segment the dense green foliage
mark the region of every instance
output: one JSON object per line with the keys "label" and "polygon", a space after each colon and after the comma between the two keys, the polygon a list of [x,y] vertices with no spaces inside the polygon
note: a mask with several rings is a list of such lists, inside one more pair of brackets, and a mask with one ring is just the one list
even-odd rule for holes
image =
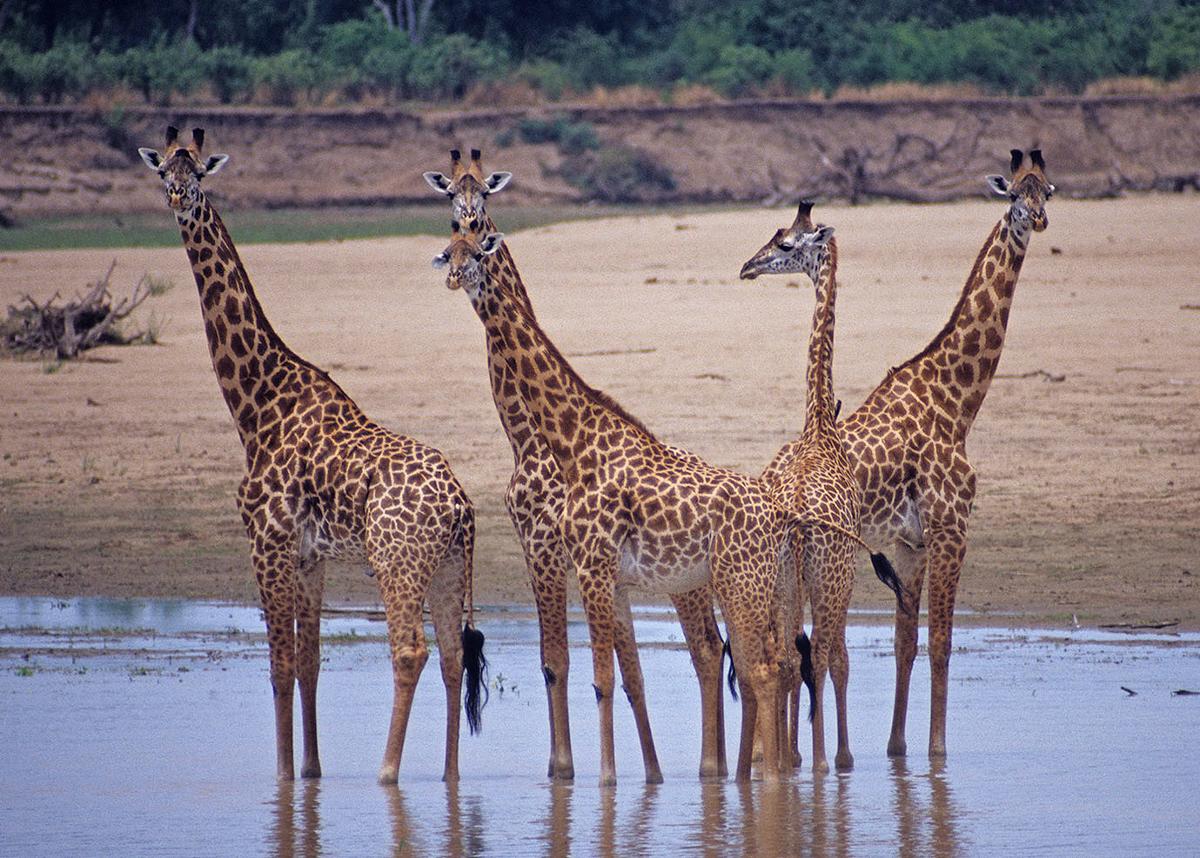
{"label": "dense green foliage", "polygon": [[598,86],[644,85],[666,91],[679,84],[704,84],[729,97],[766,91],[798,93],[900,81],[930,84],[967,82],[1000,93],[1079,91],[1098,78],[1147,75],[1169,81],[1200,70],[1200,5],[1194,0],[1070,0],[1052,4],[1017,0],[996,5],[969,0],[863,0],[749,0],[735,4],[719,0],[516,0],[501,4],[475,0],[435,0],[420,39],[389,25],[369,0],[165,0],[150,5],[123,0],[11,0],[0,7],[0,95],[21,103],[57,103],[98,93],[132,92],[155,104],[199,95],[222,102],[314,103],[325,99],[440,100],[461,98],[477,84],[505,80],[531,87],[549,100]]}

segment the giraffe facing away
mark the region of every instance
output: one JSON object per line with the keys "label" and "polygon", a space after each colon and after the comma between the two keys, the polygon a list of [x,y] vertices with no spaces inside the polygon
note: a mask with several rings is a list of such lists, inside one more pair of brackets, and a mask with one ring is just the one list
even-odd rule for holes
{"label": "giraffe facing away", "polygon": [[[838,743],[835,764],[840,771],[852,768],[853,758],[849,745],[846,697],[850,663],[845,640],[845,625],[854,582],[855,560],[860,543],[846,534],[860,531],[862,493],[836,424],[837,407],[833,393],[832,368],[835,319],[837,249],[832,227],[814,225],[811,218],[812,202],[802,201],[792,225],[777,232],[740,270],[741,279],[754,279],[763,274],[802,272],[812,280],[817,294],[808,346],[805,416],[802,436],[782,447],[761,477],[787,506],[842,525],[844,532],[816,526],[806,529],[796,562],[800,580],[796,610],[797,626],[802,624],[804,598],[808,597],[813,609],[811,711],[813,771],[828,771],[824,740],[823,683],[827,672],[834,681]],[[797,684],[791,698],[788,738],[797,761],[799,688]],[[895,573],[881,555],[872,556],[878,576],[895,588]]]}
{"label": "giraffe facing away", "polygon": [[[542,666],[547,691],[551,744],[548,773],[551,778],[571,779],[574,771],[570,738],[567,687],[569,660],[566,617],[568,576],[573,566],[559,527],[566,496],[565,481],[547,443],[537,431],[532,414],[517,390],[517,374],[488,339],[488,366],[493,399],[514,455],[514,468],[504,499],[521,543],[538,613]],[[711,590],[706,586],[672,596],[700,683],[702,703],[702,730],[701,777],[727,776],[721,684],[723,644],[713,611]],[[474,149],[467,163],[456,149],[451,151],[451,176],[429,171],[423,176],[433,190],[451,199],[453,222],[466,232],[484,235],[496,229],[486,210],[486,198],[509,184],[511,172],[483,173],[480,150]],[[619,624],[616,630],[624,688],[634,710],[648,781],[660,781],[661,776],[644,701],[644,686],[630,624]],[[532,320],[537,317],[507,244],[500,243],[494,252],[483,255],[482,264],[490,282],[516,302]]]}
{"label": "giraffe facing away", "polygon": [[[326,373],[291,351],[271,327],[230,237],[199,183],[225,165],[228,155],[202,156],[204,130],[195,129],[187,146],[169,126],[163,153],[143,147],[138,154],[162,179],[168,205],[174,212],[196,281],[213,369],[245,450],[246,470],[238,492],[238,506],[250,540],[253,565],[267,626],[276,726],[277,774],[282,779],[293,779],[293,694],[298,679],[303,720],[303,777],[320,777],[316,709],[324,562],[328,558],[366,558],[377,579],[386,611],[394,680],[392,715],[379,779],[385,783],[396,783],[415,686],[428,656],[421,606],[428,601],[437,641],[447,702],[444,779],[458,778],[459,699],[466,671],[465,711],[472,733],[478,729],[483,679],[482,634],[473,628],[472,571],[475,524],[473,506],[440,452],[373,423]],[[466,624],[459,633],[466,597]]]}
{"label": "giraffe facing away", "polygon": [[601,740],[601,785],[616,783],[612,720],[614,626],[631,624],[626,589],[634,585],[666,593],[686,592],[710,583],[721,607],[743,691],[742,735],[737,768],[738,781],[749,780],[754,733],[762,740],[764,780],[778,780],[781,773],[778,711],[781,667],[794,649],[785,634],[787,613],[779,592],[781,559],[795,528],[813,523],[777,504],[760,481],[704,462],[667,446],[610,398],[586,385],[538,325],[505,290],[492,283],[481,261],[498,250],[503,237],[492,232],[481,237],[455,230],[451,245],[434,259],[435,267],[448,267],[447,287],[464,289],[484,325],[489,344],[516,372],[516,387],[564,477],[567,495],[559,528],[575,566],[590,631]]}
{"label": "giraffe facing away", "polygon": [[981,249],[947,324],[920,353],[890,372],[840,427],[863,492],[862,536],[873,545],[894,545],[902,588],[895,618],[896,689],[888,754],[906,755],[905,727],[911,672],[917,649],[917,627],[922,585],[929,579],[928,648],[931,664],[931,712],[928,754],[932,757],[945,756],[947,687],[955,596],[966,548],[966,528],[975,492],[975,475],[966,455],[965,440],[985,397],[1000,358],[1015,288],[1031,233],[1043,231],[1049,222],[1043,207],[1055,190],[1047,179],[1041,150],[1023,151],[1011,150],[1011,181],[997,175],[986,177],[991,190],[1008,199],[1008,206]]}

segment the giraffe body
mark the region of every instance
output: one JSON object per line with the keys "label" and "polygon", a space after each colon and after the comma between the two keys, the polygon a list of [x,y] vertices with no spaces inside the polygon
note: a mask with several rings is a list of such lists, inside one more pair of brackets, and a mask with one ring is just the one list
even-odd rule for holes
{"label": "giraffe body", "polygon": [[190,146],[179,145],[175,129],[168,129],[166,154],[141,149],[144,161],[162,177],[196,280],[213,367],[246,453],[246,470],[238,491],[238,506],[251,543],[252,560],[267,626],[276,721],[277,775],[293,778],[293,694],[299,680],[304,737],[303,777],[320,776],[316,723],[316,692],[320,661],[320,618],[326,558],[366,559],[378,580],[387,615],[394,676],[393,712],[379,779],[396,782],[414,688],[427,658],[421,606],[428,601],[436,635],[448,705],[444,778],[456,780],[460,696],[466,651],[468,723],[477,728],[482,641],[468,609],[468,626],[459,634],[464,598],[470,598],[475,528],[473,506],[440,452],[413,439],[393,433],[369,419],[327,374],[291,351],[270,326],[222,220],[198,186],[201,178],[219,168],[226,156],[200,159],[203,131],[197,128]]}
{"label": "giraffe body", "polygon": [[[505,494],[506,507],[521,542],[538,613],[542,667],[547,689],[551,745],[547,775],[557,779],[573,779],[574,770],[570,739],[567,688],[569,661],[566,618],[568,578],[574,567],[559,528],[566,502],[566,483],[550,449],[535,426],[533,416],[518,390],[519,380],[514,368],[498,354],[488,339],[488,369],[494,403],[514,455],[514,469]],[[700,584],[695,591],[685,589],[671,594],[701,687],[703,721],[700,777],[724,777],[727,773],[724,737],[721,679],[724,646],[712,607],[712,593]],[[450,177],[433,171],[424,175],[432,190],[450,197],[453,222],[465,231],[483,236],[496,230],[486,210],[486,197],[506,187],[512,174],[498,171],[484,176],[477,149],[467,163],[454,150]],[[637,690],[643,688],[630,617],[616,632],[622,637],[620,666],[639,731],[639,739],[649,782],[661,779],[645,704]],[[481,259],[490,283],[505,292],[532,320],[537,317],[507,244]],[[632,546],[624,555],[629,577],[635,575],[640,555]]]}
{"label": "giraffe body", "polygon": [[[830,227],[816,227],[810,218],[812,203],[803,202],[790,228],[780,230],[742,267],[741,278],[750,280],[764,273],[805,272],[817,291],[808,351],[805,421],[801,436],[783,447],[764,471],[763,479],[772,485],[779,500],[794,509],[841,525],[841,531],[823,527],[808,528],[795,560],[798,578],[795,624],[802,627],[804,601],[807,597],[813,609],[812,662],[812,763],[814,771],[827,771],[824,737],[823,682],[827,673],[833,677],[837,717],[838,748],[835,760],[838,770],[853,768],[853,757],[849,747],[847,715],[848,653],[845,641],[845,623],[853,588],[858,542],[849,535],[859,533],[862,492],[836,424],[836,407],[832,386],[832,362],[835,318],[837,248]],[[799,683],[790,696],[789,741],[798,764]]]}
{"label": "giraffe body", "polygon": [[[692,592],[704,584],[711,584],[730,630],[730,642],[743,690],[743,731],[737,773],[743,781],[750,776],[750,743],[757,726],[764,747],[764,776],[774,780],[780,776],[777,708],[781,665],[789,648],[781,638],[781,604],[776,594],[782,555],[795,523],[793,515],[773,501],[760,481],[712,466],[660,443],[643,425],[608,397],[584,384],[539,326],[505,290],[492,283],[480,260],[498,249],[502,237],[491,233],[481,238],[456,232],[454,241],[434,264],[449,267],[447,286],[464,289],[485,327],[490,348],[514,370],[514,383],[563,476],[566,494],[559,529],[578,576],[591,637],[596,695],[600,709],[601,784],[615,783],[612,710],[614,649],[633,646],[631,634],[624,637],[617,630],[632,628],[627,588],[636,584],[667,593]],[[630,688],[630,676],[622,671],[627,694],[641,696],[642,688]]]}
{"label": "giraffe body", "polygon": [[1015,287],[1031,234],[1048,226],[1044,205],[1055,189],[1046,179],[1040,150],[1030,151],[1028,165],[1021,150],[1012,150],[1012,182],[997,176],[988,177],[993,190],[1009,198],[1009,207],[989,235],[976,260],[949,321],[924,350],[888,374],[859,407],[839,425],[863,492],[862,534],[873,545],[894,545],[902,588],[896,615],[896,690],[888,754],[906,754],[905,726],[912,665],[917,651],[917,625],[922,587],[928,579],[931,682],[930,757],[944,757],[948,674],[955,596],[966,548],[966,529],[976,489],[976,475],[967,457],[965,442],[1000,359]]}

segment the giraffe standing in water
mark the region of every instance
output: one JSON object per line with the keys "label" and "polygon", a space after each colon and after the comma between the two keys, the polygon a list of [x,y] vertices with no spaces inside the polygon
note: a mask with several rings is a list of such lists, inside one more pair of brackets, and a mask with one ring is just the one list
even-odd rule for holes
{"label": "giraffe standing in water", "polygon": [[931,712],[928,754],[932,757],[945,756],[947,687],[955,596],[966,548],[966,528],[975,492],[975,475],[966,455],[965,442],[999,362],[1016,284],[1032,232],[1042,232],[1049,222],[1043,206],[1056,189],[1047,179],[1041,150],[1011,150],[1011,181],[995,174],[986,178],[993,192],[1007,198],[1008,206],[981,249],[947,324],[919,354],[889,372],[858,409],[839,424],[863,492],[862,534],[873,545],[894,545],[902,588],[895,620],[896,689],[888,754],[896,757],[906,755],[905,728],[911,672],[917,649],[917,626],[922,586],[929,579],[929,652],[931,664]]}
{"label": "giraffe standing in water", "polygon": [[[465,711],[472,733],[478,729],[483,678],[482,634],[474,629],[472,579],[475,522],[472,504],[439,451],[373,423],[326,373],[291,351],[270,325],[230,237],[199,183],[227,163],[228,155],[202,156],[204,130],[194,129],[191,143],[183,146],[174,127],[167,128],[165,151],[139,149],[143,161],[162,178],[168,206],[174,211],[197,285],[213,369],[245,450],[246,470],[238,492],[238,506],[251,542],[251,554],[267,628],[276,725],[277,775],[293,780],[293,694],[298,679],[303,720],[303,777],[320,777],[316,708],[324,566],[326,558],[366,558],[377,579],[386,611],[394,680],[392,715],[379,780],[396,783],[415,687],[428,656],[421,606],[428,602],[436,635],[447,702],[444,779],[458,778],[459,699],[466,671]],[[466,597],[466,624],[459,631]]]}
{"label": "giraffe standing in water", "polygon": [[[558,779],[572,779],[574,771],[569,728],[567,685],[569,662],[566,620],[568,576],[573,567],[559,527],[566,496],[564,478],[546,441],[537,431],[530,410],[517,390],[518,376],[489,338],[487,342],[488,367],[494,403],[514,454],[514,469],[505,496],[506,505],[522,545],[539,619],[542,668],[547,690],[551,745],[548,776]],[[721,687],[723,644],[712,608],[712,593],[707,586],[672,596],[700,683],[702,703],[702,730],[701,777],[723,777],[727,775]],[[464,231],[481,236],[496,231],[486,207],[487,197],[505,188],[511,179],[511,172],[484,173],[477,148],[466,163],[457,150],[451,150],[451,176],[431,171],[423,176],[433,190],[450,198],[453,222]],[[616,630],[623,682],[635,714],[648,782],[662,780],[644,703],[643,682],[636,654],[631,625],[620,624]],[[514,300],[530,318],[537,318],[508,246],[500,243],[494,252],[483,255],[482,264],[490,283]]]}
{"label": "giraffe standing in water", "polygon": [[[848,536],[860,531],[862,492],[836,425],[837,407],[833,393],[832,372],[836,291],[837,249],[832,227],[814,225],[811,218],[812,202],[802,201],[792,225],[778,231],[740,270],[741,279],[753,279],[763,274],[803,272],[812,280],[817,293],[808,348],[805,418],[802,436],[782,447],[762,476],[783,503],[821,519],[838,522],[842,530],[814,527],[807,529],[796,560],[799,579],[796,626],[801,625],[806,595],[813,608],[811,711],[813,771],[828,771],[824,742],[823,687],[826,672],[832,677],[835,691],[838,744],[835,763],[839,771],[853,768],[853,758],[849,746],[846,697],[850,663],[845,641],[845,625],[853,587],[855,560],[861,541]],[[792,694],[788,739],[797,763],[799,685]],[[879,555],[871,557],[882,580],[895,588],[895,573]],[[800,638],[802,653],[809,642]]]}
{"label": "giraffe standing in water", "polygon": [[779,596],[782,558],[795,529],[815,524],[777,504],[760,481],[710,465],[659,442],[648,429],[611,399],[585,384],[539,326],[507,292],[490,281],[481,259],[497,251],[503,237],[492,232],[480,238],[456,229],[450,246],[434,260],[435,267],[449,267],[447,287],[464,289],[483,324],[490,344],[515,371],[515,385],[565,479],[566,500],[559,527],[577,572],[591,636],[595,690],[600,711],[601,785],[615,783],[612,708],[615,626],[632,624],[626,588],[643,585],[659,592],[685,592],[710,583],[728,624],[732,652],[743,690],[743,717],[737,779],[749,780],[751,747],[755,733],[762,739],[764,779],[777,780],[781,775],[778,709],[781,667],[793,651],[785,622],[788,611]]}

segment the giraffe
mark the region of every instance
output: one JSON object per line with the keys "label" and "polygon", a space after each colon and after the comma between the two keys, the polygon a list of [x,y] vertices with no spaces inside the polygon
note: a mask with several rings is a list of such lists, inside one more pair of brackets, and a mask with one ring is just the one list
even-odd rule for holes
{"label": "giraffe", "polygon": [[947,324],[919,354],[889,372],[858,409],[839,424],[863,492],[862,536],[873,545],[895,544],[901,586],[895,620],[896,686],[888,755],[906,755],[905,727],[911,671],[917,649],[917,626],[922,586],[927,577],[929,590],[929,650],[931,666],[931,713],[928,753],[931,758],[945,757],[947,683],[955,596],[966,548],[966,528],[976,488],[975,474],[966,455],[965,440],[984,399],[1000,357],[1015,288],[1031,233],[1043,231],[1049,222],[1043,207],[1055,190],[1047,179],[1041,150],[1011,150],[1011,182],[998,174],[986,177],[992,192],[1008,198],[1008,206],[982,247]]}
{"label": "giraffe", "polygon": [[[465,711],[471,733],[477,732],[483,699],[483,635],[474,628],[472,570],[475,523],[473,506],[440,451],[385,429],[364,415],[350,397],[324,372],[288,348],[269,323],[226,228],[199,183],[225,166],[228,155],[202,156],[204,129],[193,129],[191,142],[184,146],[175,127],[167,127],[165,150],[139,149],[143,161],[161,177],[169,207],[174,211],[196,282],[214,371],[245,451],[246,469],[238,493],[238,506],[251,543],[252,560],[267,627],[275,716],[278,778],[293,780],[293,693],[298,679],[303,723],[302,777],[321,776],[316,729],[316,693],[319,670],[320,618],[326,558],[366,558],[377,579],[386,610],[394,678],[393,710],[379,780],[396,783],[415,686],[428,656],[421,610],[427,600],[436,634],[447,703],[444,779],[458,779],[459,698],[466,671]],[[457,634],[466,597],[466,625]]]}
{"label": "giraffe", "polygon": [[[487,357],[493,399],[514,455],[514,468],[504,500],[521,543],[538,614],[542,665],[548,700],[551,745],[548,777],[571,780],[574,770],[570,740],[567,683],[569,664],[566,624],[567,582],[572,564],[558,527],[565,499],[565,481],[548,446],[536,430],[531,413],[516,389],[516,374],[488,341]],[[707,586],[693,591],[670,595],[679,617],[700,684],[703,714],[700,777],[713,778],[727,776],[721,683],[724,646],[712,607],[713,597]],[[452,220],[466,231],[484,235],[496,229],[486,210],[487,197],[509,185],[511,172],[483,173],[480,150],[472,149],[467,163],[458,150],[451,150],[451,176],[427,171],[423,177],[434,191],[451,199]],[[491,282],[511,296],[532,319],[537,317],[507,244],[501,243],[495,252],[484,255],[482,263]],[[641,694],[640,666],[635,662],[621,662],[622,676],[636,675],[624,683],[633,707],[649,781],[662,779]],[[631,639],[617,649],[621,653],[637,652]],[[624,635],[627,627],[620,626],[615,634]]]}
{"label": "giraffe", "polygon": [[[805,272],[817,290],[808,350],[805,414],[802,436],[781,448],[762,476],[785,504],[840,524],[846,533],[819,527],[808,528],[797,559],[802,586],[798,588],[797,625],[802,625],[804,597],[810,601],[813,611],[811,708],[812,766],[815,772],[828,771],[824,739],[823,685],[826,672],[832,677],[835,691],[838,745],[834,762],[838,770],[851,770],[854,756],[850,752],[846,704],[849,663],[845,640],[845,624],[854,582],[855,560],[860,541],[846,535],[859,533],[862,493],[838,430],[832,380],[832,364],[835,318],[837,249],[832,227],[812,223],[812,201],[802,201],[792,225],[777,232],[740,270],[741,279],[754,279],[762,274]],[[792,694],[788,738],[797,761],[799,685]],[[873,555],[877,574],[895,587],[892,568]],[[808,642],[801,639],[797,644],[803,652]]]}
{"label": "giraffe", "polygon": [[648,586],[659,592],[685,592],[710,583],[729,628],[732,653],[742,686],[743,723],[736,777],[741,782],[750,778],[750,752],[755,732],[762,740],[764,780],[775,781],[781,777],[778,711],[781,667],[792,647],[784,639],[786,611],[777,594],[783,553],[795,527],[811,523],[776,503],[760,481],[683,455],[659,441],[645,426],[606,395],[586,385],[539,326],[506,291],[490,280],[481,259],[498,251],[503,235],[463,233],[455,226],[451,244],[433,260],[435,267],[448,267],[447,287],[464,290],[484,325],[489,344],[513,369],[516,387],[565,479],[566,498],[559,528],[576,569],[591,636],[594,682],[599,709],[602,786],[615,784],[612,708],[615,626],[632,624],[627,591],[630,586]]}

